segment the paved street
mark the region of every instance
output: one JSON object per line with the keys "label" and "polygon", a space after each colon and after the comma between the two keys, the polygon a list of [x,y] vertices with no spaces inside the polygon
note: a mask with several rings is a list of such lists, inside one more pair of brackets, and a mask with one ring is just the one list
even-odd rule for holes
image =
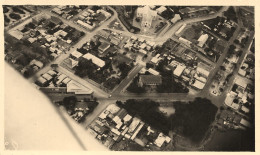
{"label": "paved street", "polygon": [[138,65],[134,67],[130,72],[127,77],[123,80],[122,81],[114,90],[112,93],[114,96],[114,94],[118,94],[121,93],[121,92],[132,80],[144,66],[137,64]]}

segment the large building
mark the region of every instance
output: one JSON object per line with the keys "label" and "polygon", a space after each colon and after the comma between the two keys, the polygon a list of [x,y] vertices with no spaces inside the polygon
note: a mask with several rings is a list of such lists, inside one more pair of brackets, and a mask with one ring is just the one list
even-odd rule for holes
{"label": "large building", "polygon": [[76,50],[70,53],[70,57],[75,60],[78,60],[83,54],[79,52]]}
{"label": "large building", "polygon": [[199,37],[198,41],[198,45],[199,47],[203,47],[206,42],[207,41],[209,36],[207,35],[209,34],[203,34]]}
{"label": "large building", "polygon": [[138,7],[137,10],[137,17],[142,19],[141,22],[141,26],[143,30],[144,31],[145,31],[151,27],[153,19],[154,20],[156,20],[157,15],[157,11],[153,10],[148,6],[147,5],[143,7]]}
{"label": "large building", "polygon": [[92,62],[96,65],[101,68],[105,66],[105,61],[104,61],[93,55],[89,53],[86,54],[82,57],[88,60],[92,60]]}
{"label": "large building", "polygon": [[162,79],[160,75],[140,75],[139,80],[139,84],[142,88],[143,85],[150,85],[150,86],[154,85],[158,85],[162,84]]}

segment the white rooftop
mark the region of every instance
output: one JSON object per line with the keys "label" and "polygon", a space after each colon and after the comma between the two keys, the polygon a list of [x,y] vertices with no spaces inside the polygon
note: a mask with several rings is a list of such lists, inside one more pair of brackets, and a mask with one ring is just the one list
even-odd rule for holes
{"label": "white rooftop", "polygon": [[177,67],[173,72],[174,75],[179,77],[182,73],[186,67],[185,65],[177,65]]}
{"label": "white rooftop", "polygon": [[195,84],[194,82],[193,86],[199,89],[203,89],[205,85],[205,83],[203,83],[197,80],[195,80]]}
{"label": "white rooftop", "polygon": [[81,57],[83,54],[79,52],[76,50],[72,52],[71,55],[77,58]]}
{"label": "white rooftop", "polygon": [[154,143],[156,145],[159,147],[161,147],[165,141],[165,135],[164,137],[163,133],[160,133]]}
{"label": "white rooftop", "polygon": [[203,34],[199,37],[198,42],[199,42],[198,45],[199,47],[203,47],[203,46],[206,42],[209,36],[207,35],[209,34]]}
{"label": "white rooftop", "polygon": [[47,80],[40,76],[40,77],[36,80],[42,84],[44,84]]}
{"label": "white rooftop", "polygon": [[50,80],[52,79],[52,76],[46,73],[42,75],[42,77],[49,81]]}
{"label": "white rooftop", "polygon": [[127,122],[131,120],[132,118],[132,116],[128,114],[123,118],[124,122]]}
{"label": "white rooftop", "polygon": [[103,67],[105,64],[105,62],[99,58],[89,53],[88,53],[83,56],[83,57],[88,60],[92,60],[93,63],[100,67]]}
{"label": "white rooftop", "polygon": [[129,127],[129,131],[128,129],[129,132],[133,132],[136,128],[138,125],[140,121],[140,119],[139,119],[135,117],[134,117],[132,122]]}
{"label": "white rooftop", "polygon": [[197,71],[198,72],[206,76],[208,76],[210,73],[211,68],[205,64],[200,62],[199,64],[198,62]]}
{"label": "white rooftop", "polygon": [[76,94],[90,94],[94,92],[90,89],[81,85],[82,84],[77,83],[74,81],[69,81],[71,82],[67,83],[67,92],[72,92]]}
{"label": "white rooftop", "polygon": [[248,87],[247,86],[247,81],[245,79],[238,76],[237,77],[235,80],[235,84],[236,84],[244,88]]}
{"label": "white rooftop", "polygon": [[119,107],[114,104],[109,105],[106,109],[108,111],[112,113],[113,114],[117,113],[120,109]]}
{"label": "white rooftop", "polygon": [[247,127],[251,127],[251,126],[250,122],[249,122],[246,120],[242,118],[240,122],[240,124],[241,124]]}
{"label": "white rooftop", "polygon": [[158,75],[161,74],[157,71],[151,68],[150,67],[147,71],[154,75]]}

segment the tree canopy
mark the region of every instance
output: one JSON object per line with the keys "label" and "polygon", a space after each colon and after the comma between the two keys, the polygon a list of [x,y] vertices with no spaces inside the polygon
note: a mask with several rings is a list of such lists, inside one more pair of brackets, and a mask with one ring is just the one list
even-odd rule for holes
{"label": "tree canopy", "polygon": [[173,106],[175,110],[175,113],[168,117],[163,114],[159,109],[160,104],[157,102],[148,99],[144,100],[136,100],[132,99],[128,100],[123,104],[121,102],[117,102],[117,105],[124,108],[131,115],[140,117],[143,121],[150,125],[159,131],[161,131],[165,134],[168,134],[170,130],[175,130],[177,133],[189,138],[194,142],[200,142],[211,124],[215,119],[216,114],[218,109],[216,106],[211,103],[211,101],[205,98],[195,98],[194,101],[187,102],[183,102],[179,101],[173,102]]}

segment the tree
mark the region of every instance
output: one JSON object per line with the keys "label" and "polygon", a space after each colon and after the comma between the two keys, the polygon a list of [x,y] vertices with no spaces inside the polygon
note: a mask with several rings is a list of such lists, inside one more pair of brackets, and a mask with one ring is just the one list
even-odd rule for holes
{"label": "tree", "polygon": [[88,60],[83,58],[84,59],[80,59],[78,64],[79,65],[75,67],[75,74],[81,77],[90,76],[93,74],[95,67],[93,63],[92,64],[92,60]]}
{"label": "tree", "polygon": [[10,20],[5,14],[4,16],[4,21],[8,23],[10,22]]}
{"label": "tree", "polygon": [[118,101],[117,99],[116,104],[117,106],[122,107],[123,104],[122,101]]}
{"label": "tree", "polygon": [[146,67],[147,69],[155,67],[154,66],[154,65],[150,63],[146,63]]}
{"label": "tree", "polygon": [[235,38],[234,43],[239,44],[240,43],[238,39],[236,39]]}
{"label": "tree", "polygon": [[9,17],[16,20],[20,20],[21,18],[19,14],[11,13],[10,13]]}
{"label": "tree", "polygon": [[239,57],[242,55],[243,51],[241,50],[239,50],[237,54],[238,58]]}
{"label": "tree", "polygon": [[51,68],[55,70],[58,68],[58,64],[51,64]]}
{"label": "tree", "polygon": [[124,62],[125,63],[120,63],[118,66],[118,67],[121,72],[121,77],[124,78],[126,77],[128,73],[131,69],[131,67]]}
{"label": "tree", "polygon": [[134,93],[144,93],[145,92],[145,88],[143,87],[139,87],[138,82],[139,77],[138,79],[138,77],[140,76],[134,78],[134,79],[127,89],[127,91]]}
{"label": "tree", "polygon": [[165,60],[160,61],[157,66],[156,69],[157,70],[161,73],[164,72],[164,65],[165,67],[168,63],[167,64],[167,59],[163,59]]}
{"label": "tree", "polygon": [[91,101],[93,102],[88,102],[87,105],[88,103],[89,113],[93,112],[93,111],[97,106],[99,103],[95,101]]}
{"label": "tree", "polygon": [[231,31],[234,32],[235,32],[236,28],[235,27],[231,27]]}
{"label": "tree", "polygon": [[227,69],[223,66],[220,66],[220,69],[224,71]]}
{"label": "tree", "polygon": [[77,99],[75,96],[70,96],[68,97],[64,97],[63,101],[63,105],[66,109],[67,111],[71,111],[73,114],[75,106],[76,105]]}
{"label": "tree", "polygon": [[236,46],[232,44],[232,45],[229,46],[229,52],[232,53],[233,53],[236,48]]}
{"label": "tree", "polygon": [[147,58],[148,56],[146,53],[143,57],[143,60]]}
{"label": "tree", "polygon": [[7,13],[9,10],[6,6],[3,6],[3,13]]}
{"label": "tree", "polygon": [[233,101],[234,103],[238,103],[239,101],[236,97]]}

